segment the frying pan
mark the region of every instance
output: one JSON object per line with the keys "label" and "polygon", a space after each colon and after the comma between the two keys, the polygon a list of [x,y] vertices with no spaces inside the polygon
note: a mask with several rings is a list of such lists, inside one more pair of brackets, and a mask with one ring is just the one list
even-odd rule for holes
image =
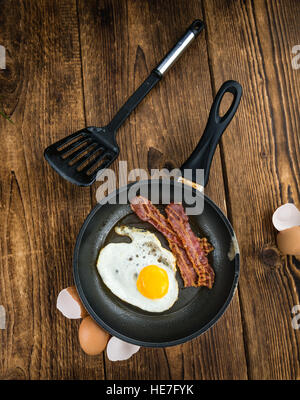
{"label": "frying pan", "polygon": [[[167,241],[149,223],[141,221],[132,211],[129,204],[111,204],[121,196],[129,194],[132,185],[138,185],[139,189],[151,189],[155,183],[158,191],[162,192],[166,183],[162,180],[145,180],[125,186],[110,194],[93,209],[86,219],[79,233],[74,250],[73,267],[74,279],[78,293],[85,307],[93,319],[109,333],[127,342],[147,347],[165,347],[180,344],[198,336],[209,329],[221,316],[229,305],[237,286],[239,274],[239,252],[236,237],[230,222],[215,203],[201,191],[201,187],[184,179],[179,182],[175,180],[170,183],[173,190],[181,190],[187,185],[192,185],[193,196],[205,202],[202,214],[189,216],[191,227],[199,237],[205,236],[214,247],[214,251],[208,255],[209,261],[215,272],[215,284],[210,290],[205,287],[193,288],[183,288],[183,282],[178,271],[176,276],[179,284],[179,298],[170,309],[161,313],[151,313],[126,303],[113,294],[105,285],[97,271],[96,264],[100,249],[110,242],[125,241],[113,232],[116,225],[142,227],[156,234],[163,246],[167,247]],[[207,184],[211,162],[217,145],[223,133],[237,110],[243,92],[240,84],[234,81],[227,81],[220,88],[213,103],[205,130],[195,150],[181,168],[182,173],[187,169],[192,169],[194,179],[197,169],[204,169],[204,185]],[[233,99],[228,111],[221,117],[219,112],[221,100],[226,92],[232,93]],[[149,190],[150,201],[152,190]],[[162,204],[157,207],[163,210]]]}

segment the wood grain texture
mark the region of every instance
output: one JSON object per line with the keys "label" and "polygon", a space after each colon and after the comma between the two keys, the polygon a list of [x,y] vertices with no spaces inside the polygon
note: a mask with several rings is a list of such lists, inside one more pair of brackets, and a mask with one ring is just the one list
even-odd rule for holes
{"label": "wood grain texture", "polygon": [[67,321],[56,309],[56,298],[61,289],[73,283],[71,262],[74,242],[81,225],[91,206],[89,192],[68,184],[52,171],[43,158],[43,150],[47,145],[84,125],[83,100],[81,78],[81,68],[76,3],[68,1],[47,2],[27,1],[1,1],[1,41],[8,52],[7,69],[0,72],[0,93],[5,111],[14,121],[14,125],[0,118],[1,142],[1,245],[0,302],[5,308],[7,316],[7,330],[0,330],[0,378],[5,379],[61,379],[84,378],[88,376],[102,379],[104,375],[100,360],[91,360],[85,365],[86,356],[79,349],[77,336],[78,322]]}
{"label": "wood grain texture", "polygon": [[[205,0],[204,5],[207,27],[207,32],[210,64],[216,87],[225,79],[232,78],[239,80],[244,88],[244,95],[238,118],[234,118],[231,131],[222,138],[222,154],[227,173],[226,175],[230,213],[241,248],[242,264],[240,283],[240,299],[243,318],[249,379],[299,379],[299,332],[291,327],[291,310],[294,305],[299,303],[299,293],[296,289],[296,275],[288,259],[283,265],[271,267],[261,261],[261,251],[267,243],[275,243],[275,231],[271,222],[272,212],[281,204],[292,200],[300,206],[299,189],[300,178],[299,169],[300,148],[299,143],[299,96],[300,76],[299,71],[292,70],[291,59],[293,46],[299,42],[300,34],[299,18],[300,14],[300,3],[296,1],[283,2],[271,1],[213,1]],[[238,150],[232,153],[234,147]],[[222,25],[218,22],[222,18]]]}
{"label": "wood grain texture", "polygon": [[[300,263],[295,257],[273,258],[265,252],[275,245],[275,232],[271,223],[272,212],[281,204],[293,200],[300,208],[299,131],[300,71],[291,69],[292,47],[300,42],[300,3],[296,0],[279,1],[187,0],[88,0],[0,0],[0,44],[6,47],[7,68],[0,71],[0,106],[13,121],[14,125],[0,116],[1,152],[0,175],[0,304],[6,308],[7,329],[0,331],[0,379],[286,379],[299,379],[299,332],[291,328],[291,308],[299,302],[300,278]],[[79,321],[66,320],[56,309],[56,299],[60,290],[73,284],[72,255],[76,237],[85,218],[96,202],[97,183],[91,188],[79,188],[61,179],[43,159],[43,150],[51,143],[85,126],[106,124],[195,18],[204,18],[206,29],[119,130],[117,137],[121,150],[119,160],[128,160],[128,169],[145,168],[179,167],[196,145],[204,129],[213,97],[224,80],[236,79],[243,85],[244,95],[238,112],[225,134],[215,156],[206,193],[227,213],[235,228],[241,249],[242,261],[239,288],[226,312],[216,325],[199,338],[179,346],[163,349],[144,348],[128,361],[113,363],[104,355],[90,358],[81,351],[77,338]],[[118,161],[112,167],[118,173]]]}

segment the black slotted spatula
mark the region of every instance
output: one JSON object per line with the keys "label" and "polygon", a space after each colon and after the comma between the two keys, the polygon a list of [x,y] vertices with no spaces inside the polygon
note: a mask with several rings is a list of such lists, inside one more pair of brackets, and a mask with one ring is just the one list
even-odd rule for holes
{"label": "black slotted spatula", "polygon": [[173,64],[194,39],[197,37],[204,27],[202,20],[195,20],[189,27],[187,31],[147,78],[121,108],[108,125],[101,127],[87,127],[70,135],[46,148],[44,152],[45,159],[48,161],[52,168],[68,181],[81,186],[89,186],[94,182],[98,173],[109,167],[119,154],[119,147],[116,141],[116,133],[118,129],[130,114],[150,91],[161,79],[164,74]]}

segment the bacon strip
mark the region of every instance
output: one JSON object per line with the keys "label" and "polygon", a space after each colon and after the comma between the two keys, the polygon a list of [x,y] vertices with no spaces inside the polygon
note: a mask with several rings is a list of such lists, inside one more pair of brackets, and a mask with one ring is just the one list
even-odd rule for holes
{"label": "bacon strip", "polygon": [[[214,282],[214,271],[208,263],[206,255],[213,250],[213,246],[208,242],[207,238],[197,238],[192,231],[182,205],[170,204],[166,209],[168,216],[167,220],[152,203],[148,199],[138,196],[132,200],[131,205],[132,210],[139,216],[139,218],[150,223],[167,238],[172,253],[176,256],[177,264],[186,287],[192,286],[196,287],[201,286],[206,286],[210,289]],[[193,250],[188,246],[194,246]]]}
{"label": "bacon strip", "polygon": [[177,265],[180,271],[185,287],[195,286],[196,287],[198,283],[198,276],[184,248],[180,240],[175,233],[167,220],[153,204],[149,200],[142,197],[143,196],[137,196],[131,202],[131,208],[141,220],[149,222],[151,224],[167,238],[169,246],[177,261]]}
{"label": "bacon strip", "polygon": [[166,237],[168,241],[171,241],[182,247],[182,244],[176,233],[174,231],[167,220],[153,204],[147,199],[141,196],[138,196],[131,200],[131,208],[138,216],[141,220],[149,222],[151,224]]}
{"label": "bacon strip", "polygon": [[199,238],[199,241],[201,249],[204,251],[205,255],[207,255],[214,250],[214,247],[209,243],[207,238],[205,237],[201,238]]}
{"label": "bacon strip", "polygon": [[177,265],[180,271],[181,276],[184,282],[184,286],[187,287],[197,287],[198,285],[198,276],[192,265],[184,248],[179,246],[175,243],[168,241],[170,249],[176,258],[177,262]]}
{"label": "bacon strip", "polygon": [[199,240],[192,230],[189,223],[187,215],[186,216],[183,206],[180,204],[176,204],[172,203],[167,206],[165,210],[167,214],[169,223],[178,236],[180,237],[185,250],[193,266],[199,277],[198,286],[207,286],[210,290],[213,285],[215,276],[214,272],[212,268],[209,264],[205,253],[202,248]]}

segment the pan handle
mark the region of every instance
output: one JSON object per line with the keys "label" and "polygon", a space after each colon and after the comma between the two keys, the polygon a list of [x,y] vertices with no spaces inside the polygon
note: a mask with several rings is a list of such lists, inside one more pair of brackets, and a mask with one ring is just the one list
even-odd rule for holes
{"label": "pan handle", "polygon": [[[192,171],[193,182],[196,182],[196,169],[204,169],[204,187],[208,182],[210,168],[213,157],[218,143],[223,133],[229,124],[236,112],[239,105],[242,94],[242,87],[237,81],[229,80],[222,85],[217,94],[212,105],[207,124],[203,134],[197,146],[188,159],[180,168],[183,175],[185,169],[191,169]],[[229,92],[233,94],[233,100],[228,110],[222,117],[219,115],[220,105],[224,95]]]}

